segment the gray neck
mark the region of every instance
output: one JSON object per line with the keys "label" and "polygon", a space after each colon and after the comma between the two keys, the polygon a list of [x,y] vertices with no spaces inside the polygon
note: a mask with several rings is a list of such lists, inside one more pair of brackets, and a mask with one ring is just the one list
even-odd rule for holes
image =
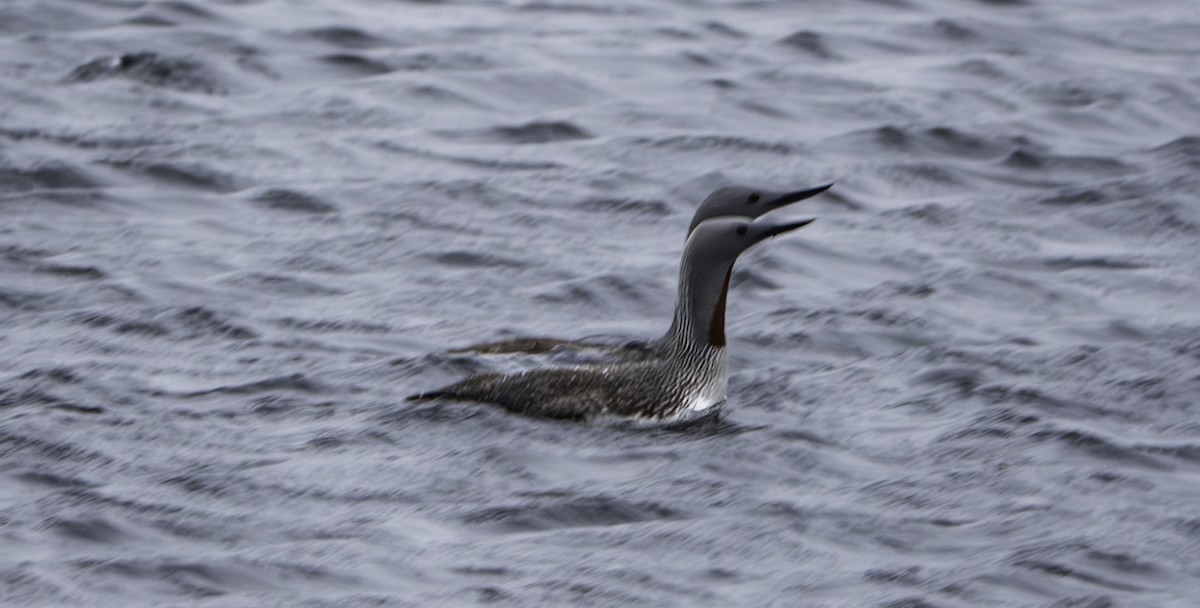
{"label": "gray neck", "polygon": [[677,299],[672,326],[660,341],[677,352],[694,352],[698,349],[724,348],[726,343],[724,330],[726,298],[733,262],[722,264],[698,263],[691,251],[685,251],[681,264]]}

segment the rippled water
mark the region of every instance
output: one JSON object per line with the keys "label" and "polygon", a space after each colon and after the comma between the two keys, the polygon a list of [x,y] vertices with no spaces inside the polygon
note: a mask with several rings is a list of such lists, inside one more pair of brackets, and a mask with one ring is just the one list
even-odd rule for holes
{"label": "rippled water", "polygon": [[[0,8],[0,605],[416,606],[490,604],[521,606],[1194,606],[1200,590],[1200,15],[1191,1],[1005,0],[418,2],[11,0]],[[447,353],[458,345],[517,336],[654,338],[668,326],[679,250],[693,209],[711,188],[734,183],[781,190],[834,180],[835,190],[779,215],[820,217],[812,227],[762,245],[739,263],[729,304],[731,394],[723,419],[690,429],[631,429],[526,419],[489,408],[452,403],[406,404],[402,397],[481,370],[518,368],[528,361]]]}

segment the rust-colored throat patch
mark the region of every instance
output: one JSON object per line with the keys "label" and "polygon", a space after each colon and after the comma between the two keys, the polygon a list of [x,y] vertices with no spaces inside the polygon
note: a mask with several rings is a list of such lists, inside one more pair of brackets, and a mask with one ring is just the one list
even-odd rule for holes
{"label": "rust-colored throat patch", "polygon": [[709,328],[709,345],[722,348],[726,346],[725,325],[725,316],[726,300],[730,282],[732,269],[730,269],[727,273],[716,305],[714,309]]}

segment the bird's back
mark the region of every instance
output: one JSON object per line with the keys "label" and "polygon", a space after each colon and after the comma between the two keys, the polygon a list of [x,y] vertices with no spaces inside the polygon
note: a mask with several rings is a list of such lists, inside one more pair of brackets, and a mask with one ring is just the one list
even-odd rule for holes
{"label": "bird's back", "polygon": [[[476,375],[436,391],[413,396],[409,400],[425,400],[443,398],[490,403],[521,414],[558,419],[584,419],[608,416],[658,420],[676,417],[706,398],[713,402],[723,396],[724,382],[723,353],[719,353],[719,368],[704,371],[710,378],[681,367],[669,359],[591,366],[584,366],[533,370],[509,375],[495,374]],[[702,410],[716,403],[702,403]]]}

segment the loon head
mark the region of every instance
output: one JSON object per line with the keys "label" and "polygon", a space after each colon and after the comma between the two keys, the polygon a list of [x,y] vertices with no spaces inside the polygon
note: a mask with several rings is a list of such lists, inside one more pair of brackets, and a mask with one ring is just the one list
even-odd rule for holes
{"label": "loon head", "polygon": [[720,217],[737,217],[753,219],[779,208],[814,196],[827,190],[834,184],[828,184],[819,187],[791,192],[774,192],[737,186],[719,188],[713,192],[704,200],[696,211],[688,231],[689,236],[703,221]]}
{"label": "loon head", "polygon": [[677,302],[675,319],[668,335],[691,343],[719,347],[725,347],[724,325],[726,300],[733,264],[741,254],[763,240],[797,229],[811,223],[813,219],[785,222],[754,221],[743,217],[717,217],[702,222],[692,231],[686,243],[680,271],[679,298]]}

